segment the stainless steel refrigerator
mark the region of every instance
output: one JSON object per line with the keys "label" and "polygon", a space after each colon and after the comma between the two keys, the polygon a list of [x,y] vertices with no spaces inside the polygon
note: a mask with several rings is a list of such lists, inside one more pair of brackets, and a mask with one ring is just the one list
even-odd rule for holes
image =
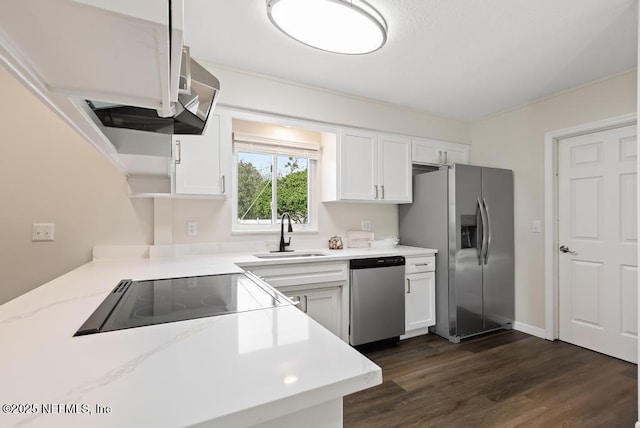
{"label": "stainless steel refrigerator", "polygon": [[511,328],[514,317],[514,236],[513,175],[511,170],[457,164],[451,167],[414,175],[413,180],[413,203],[399,207],[400,242],[405,245],[436,248],[436,324],[431,331],[454,342],[459,342],[463,338],[502,328]]}

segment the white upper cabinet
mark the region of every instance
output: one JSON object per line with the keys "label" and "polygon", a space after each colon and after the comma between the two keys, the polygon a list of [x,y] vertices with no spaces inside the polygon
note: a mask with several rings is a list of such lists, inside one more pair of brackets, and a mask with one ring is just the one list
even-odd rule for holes
{"label": "white upper cabinet", "polygon": [[231,183],[228,181],[231,174],[231,118],[227,112],[221,111],[220,114],[210,114],[205,130],[203,135],[175,135],[167,137],[172,137],[171,164],[171,172],[169,176],[154,174],[129,174],[128,179],[131,197],[176,198],[188,198],[225,197],[229,195]]}
{"label": "white upper cabinet", "polygon": [[173,151],[175,170],[174,180],[175,184],[175,194],[208,195],[223,195],[226,191],[227,184],[225,175],[221,175],[221,160],[220,151],[221,147],[220,126],[220,116],[212,114],[208,120],[206,129],[203,135],[173,135]]}
{"label": "white upper cabinet", "polygon": [[180,57],[183,40],[183,5],[181,0],[52,0],[22,0],[4,2],[0,16],[0,40],[14,61],[12,65],[23,69],[51,92],[88,99],[155,109],[164,117],[172,111],[172,102],[177,100]]}
{"label": "white upper cabinet", "polygon": [[342,130],[340,137],[340,178],[339,182],[341,199],[370,201],[376,199],[377,174],[378,156],[376,134],[362,131]]}
{"label": "white upper cabinet", "polygon": [[323,201],[354,201],[385,203],[411,203],[411,147],[410,140],[404,137],[362,130],[342,129],[337,140],[323,145]]}
{"label": "white upper cabinet", "polygon": [[384,134],[378,137],[379,173],[379,198],[384,201],[395,202],[412,202],[411,156],[411,146],[409,140],[403,137]]}
{"label": "white upper cabinet", "polygon": [[468,163],[469,153],[469,146],[463,144],[455,143],[432,139],[412,139],[412,153],[411,157],[414,164],[438,165],[452,165],[455,163]]}

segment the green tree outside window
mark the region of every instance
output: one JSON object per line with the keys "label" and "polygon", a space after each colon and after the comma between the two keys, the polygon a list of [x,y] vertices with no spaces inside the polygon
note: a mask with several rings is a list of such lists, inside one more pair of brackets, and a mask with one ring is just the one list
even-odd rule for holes
{"label": "green tree outside window", "polygon": [[[284,212],[288,212],[291,216],[292,222],[300,224],[309,224],[309,206],[308,159],[299,157],[250,153],[238,153],[238,194],[237,203],[238,223],[247,224],[273,224],[274,220],[277,222]],[[274,194],[276,202],[273,213],[273,202]]]}

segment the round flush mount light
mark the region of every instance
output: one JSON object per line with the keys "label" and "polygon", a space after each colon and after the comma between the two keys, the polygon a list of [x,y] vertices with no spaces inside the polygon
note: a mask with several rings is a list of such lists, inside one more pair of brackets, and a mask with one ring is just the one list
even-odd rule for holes
{"label": "round flush mount light", "polygon": [[365,54],[378,50],[385,44],[387,36],[387,26],[385,21],[378,11],[363,0],[267,0],[267,13],[270,20],[277,28],[290,37],[302,43],[321,50],[343,54]]}

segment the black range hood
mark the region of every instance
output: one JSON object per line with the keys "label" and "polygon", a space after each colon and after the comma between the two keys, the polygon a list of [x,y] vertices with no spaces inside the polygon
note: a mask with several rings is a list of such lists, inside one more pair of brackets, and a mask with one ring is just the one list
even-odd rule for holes
{"label": "black range hood", "polygon": [[[104,127],[125,129],[172,135],[177,134],[186,134],[201,135],[204,130],[209,113],[213,110],[220,88],[219,80],[189,56],[189,51],[186,47],[183,51],[178,102],[174,103],[174,115],[167,117],[160,116],[156,110],[147,108],[102,102],[94,100],[87,100],[88,105]],[[118,142],[112,141],[117,148],[119,146]]]}

